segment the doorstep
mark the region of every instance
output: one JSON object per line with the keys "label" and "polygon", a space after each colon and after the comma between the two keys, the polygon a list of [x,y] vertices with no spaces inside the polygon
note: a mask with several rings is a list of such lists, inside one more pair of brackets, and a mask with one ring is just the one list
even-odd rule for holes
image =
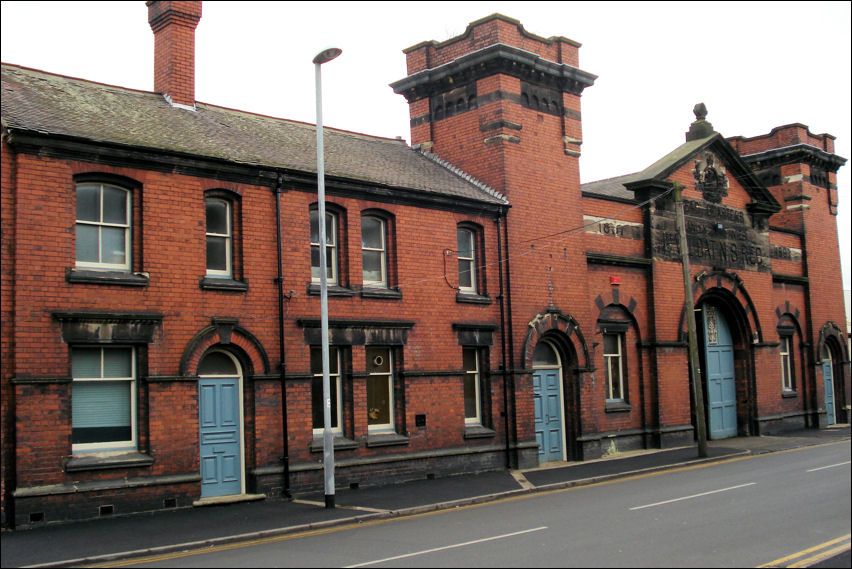
{"label": "doorstep", "polygon": [[240,494],[236,495],[232,495],[202,498],[193,502],[193,507],[198,507],[236,503],[263,500],[267,497],[263,494]]}

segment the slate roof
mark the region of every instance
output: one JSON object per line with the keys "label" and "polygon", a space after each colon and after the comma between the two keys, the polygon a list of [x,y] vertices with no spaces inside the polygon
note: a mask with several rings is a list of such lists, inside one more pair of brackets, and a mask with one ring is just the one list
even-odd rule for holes
{"label": "slate roof", "polygon": [[[197,102],[196,111],[173,107],[160,94],[108,85],[3,63],[2,68],[2,123],[4,128],[77,138],[92,142],[163,151],[188,156],[222,159],[244,165],[286,169],[316,173],[316,125],[259,115]],[[324,144],[326,156],[325,171],[327,176],[344,178],[366,183],[426,192],[445,197],[470,199],[491,204],[508,204],[507,200],[493,189],[409,147],[402,141],[325,128]]]}
{"label": "slate roof", "polygon": [[605,198],[610,197],[630,200],[634,199],[634,192],[625,188],[624,184],[632,180],[636,177],[636,173],[595,181],[583,184],[581,184],[581,190],[583,193],[594,194]]}

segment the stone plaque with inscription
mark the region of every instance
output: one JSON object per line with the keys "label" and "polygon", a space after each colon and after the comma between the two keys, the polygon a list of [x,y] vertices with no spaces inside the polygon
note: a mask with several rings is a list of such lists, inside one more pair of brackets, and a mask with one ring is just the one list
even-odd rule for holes
{"label": "stone plaque with inscription", "polygon": [[[752,225],[751,219],[746,211],[704,201],[683,199],[689,257],[692,264],[731,269],[771,272],[771,250],[768,231],[758,231]],[[652,216],[653,255],[655,259],[677,262],[681,260],[674,205],[674,201],[667,201],[663,207],[658,207]]]}

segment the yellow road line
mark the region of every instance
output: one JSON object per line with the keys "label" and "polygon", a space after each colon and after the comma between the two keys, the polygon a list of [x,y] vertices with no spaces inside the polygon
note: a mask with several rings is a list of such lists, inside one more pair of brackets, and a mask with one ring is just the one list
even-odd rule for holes
{"label": "yellow road line", "polygon": [[[773,567],[799,567],[802,560],[790,565],[784,565],[788,562],[801,557],[841,542],[850,540],[851,533],[846,535],[836,538],[804,550],[794,553],[759,566],[757,569]],[[850,546],[848,543],[836,548],[837,552],[842,551]],[[812,557],[803,561],[813,561]],[[822,553],[814,557],[822,557]]]}

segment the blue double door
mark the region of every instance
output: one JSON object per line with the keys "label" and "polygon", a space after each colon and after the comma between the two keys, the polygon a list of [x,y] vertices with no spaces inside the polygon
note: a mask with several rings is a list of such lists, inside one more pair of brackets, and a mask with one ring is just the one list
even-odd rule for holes
{"label": "blue double door", "polygon": [[202,482],[201,498],[205,498],[238,494],[242,493],[242,470],[240,396],[240,381],[238,377],[199,378],[200,459]]}
{"label": "blue double door", "polygon": [[708,437],[712,439],[719,439],[737,436],[737,412],[733,338],[728,324],[723,314],[711,305],[704,305],[702,312],[704,320],[705,386],[707,411]]}
{"label": "blue double door", "polygon": [[556,369],[537,369],[533,374],[533,388],[535,423],[535,434],[539,447],[539,463],[564,460],[563,446],[563,423],[561,399],[560,370]]}

